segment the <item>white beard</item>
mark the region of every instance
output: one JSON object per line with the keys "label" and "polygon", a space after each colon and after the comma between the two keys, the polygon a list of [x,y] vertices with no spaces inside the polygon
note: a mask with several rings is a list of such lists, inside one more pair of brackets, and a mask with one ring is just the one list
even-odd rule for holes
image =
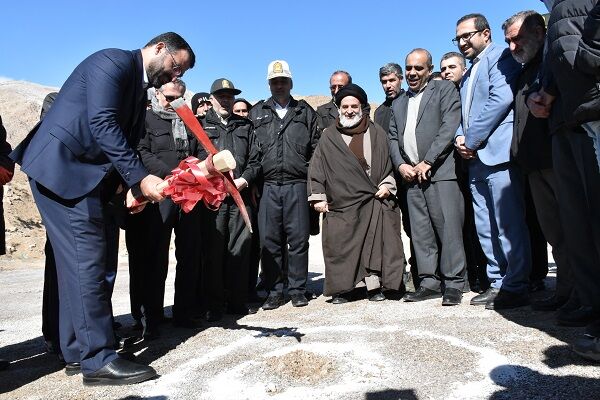
{"label": "white beard", "polygon": [[361,109],[354,117],[348,118],[343,114],[340,114],[340,125],[345,128],[350,128],[355,127],[359,123],[362,118],[363,114]]}

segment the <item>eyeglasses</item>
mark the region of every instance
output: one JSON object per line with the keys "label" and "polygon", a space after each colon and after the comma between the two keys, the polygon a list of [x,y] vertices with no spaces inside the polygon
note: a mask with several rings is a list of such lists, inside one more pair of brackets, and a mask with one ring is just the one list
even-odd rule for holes
{"label": "eyeglasses", "polygon": [[343,88],[345,86],[343,85],[331,85],[330,88],[332,90],[338,89],[338,90]]}
{"label": "eyeglasses", "polygon": [[483,30],[475,30],[477,31],[468,32],[456,37],[452,39],[452,43],[455,45],[458,45],[462,39],[463,40],[466,42],[472,39],[473,36],[478,33],[483,32]]}
{"label": "eyeglasses", "polygon": [[166,51],[168,52],[172,59],[173,63],[173,65],[172,70],[179,76],[183,75],[182,74],[182,69],[181,65],[177,63],[173,55],[169,49],[165,46]]}
{"label": "eyeglasses", "polygon": [[165,95],[162,91],[159,90],[158,92],[164,97],[167,102],[171,102],[175,100],[181,96],[172,96],[174,95],[169,96]]}

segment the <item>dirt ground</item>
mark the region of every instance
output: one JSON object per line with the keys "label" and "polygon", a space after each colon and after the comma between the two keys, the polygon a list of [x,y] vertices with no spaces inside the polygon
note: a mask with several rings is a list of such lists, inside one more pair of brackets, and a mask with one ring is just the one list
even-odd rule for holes
{"label": "dirt ground", "polygon": [[[193,331],[162,325],[160,339],[148,342],[139,341],[132,346],[140,362],[151,364],[161,374],[158,379],[132,386],[92,388],[82,386],[81,376],[66,376],[54,356],[45,353],[41,332],[41,304],[43,281],[43,260],[0,259],[0,357],[12,361],[9,369],[0,373],[0,399],[213,399],[217,400],[264,399],[282,400],[303,399],[360,400],[388,399],[599,399],[600,365],[587,362],[572,353],[569,345],[583,330],[555,326],[552,313],[535,312],[527,307],[500,313],[468,305],[472,293],[466,295],[461,306],[443,308],[439,300],[405,304],[397,298],[375,303],[363,298],[343,305],[332,305],[321,294],[324,275],[319,237],[312,237],[310,246],[309,289],[319,296],[306,307],[298,309],[288,304],[274,311],[263,311],[238,319],[229,316],[218,322],[205,324],[201,330]],[[124,325],[119,334],[133,337],[140,332],[131,330],[132,321],[129,311],[127,259],[122,254],[113,301],[116,319]],[[171,266],[167,282],[166,313],[170,314],[175,268]],[[550,287],[555,283],[552,273],[546,281]]]}

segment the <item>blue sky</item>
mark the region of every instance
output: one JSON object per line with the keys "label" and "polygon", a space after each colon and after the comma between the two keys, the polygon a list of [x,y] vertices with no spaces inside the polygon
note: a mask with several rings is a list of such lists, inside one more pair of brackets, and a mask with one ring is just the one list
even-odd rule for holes
{"label": "blue sky", "polygon": [[254,101],[270,96],[266,79],[266,67],[273,59],[283,59],[289,62],[294,78],[293,93],[303,95],[328,94],[328,79],[333,70],[342,69],[350,72],[355,82],[367,91],[370,101],[380,103],[385,99],[378,80],[378,68],[386,62],[394,61],[403,66],[405,55],[414,47],[423,47],[431,51],[437,70],[441,54],[455,49],[450,40],[454,37],[456,19],[470,12],[482,12],[489,20],[494,41],[503,42],[501,23],[517,11],[528,9],[545,12],[544,4],[537,0],[371,1],[255,1],[188,1],[170,2],[121,0],[81,1],[21,1],[3,3],[2,22],[3,41],[0,45],[0,77],[28,81],[51,86],[60,86],[79,62],[94,51],[109,47],[128,49],[140,48],[155,35],[167,31],[176,31],[189,42],[196,54],[197,60],[195,68],[187,72],[183,78],[191,91],[207,91],[213,80],[225,76],[244,92],[240,95]]}

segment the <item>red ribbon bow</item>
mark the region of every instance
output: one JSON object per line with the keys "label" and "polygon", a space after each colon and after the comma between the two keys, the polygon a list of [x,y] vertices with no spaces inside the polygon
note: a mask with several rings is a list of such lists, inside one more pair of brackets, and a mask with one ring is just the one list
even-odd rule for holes
{"label": "red ribbon bow", "polygon": [[209,173],[209,178],[203,174],[198,165],[200,161],[195,157],[189,157],[181,161],[178,167],[172,171],[172,175],[166,176],[169,184],[163,191],[164,195],[169,196],[174,203],[179,205],[184,212],[188,213],[193,209],[198,201],[203,201],[206,207],[212,210],[217,210],[227,195],[226,187],[223,181],[224,177],[222,173],[215,168],[212,162],[212,155],[209,154],[205,162],[206,167]]}

